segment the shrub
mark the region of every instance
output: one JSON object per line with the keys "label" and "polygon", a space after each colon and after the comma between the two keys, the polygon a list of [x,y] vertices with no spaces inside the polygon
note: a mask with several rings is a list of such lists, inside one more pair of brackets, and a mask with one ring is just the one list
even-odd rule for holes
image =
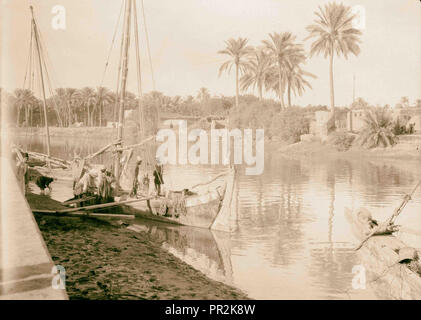
{"label": "shrub", "polygon": [[270,139],[275,136],[288,143],[294,143],[300,141],[300,135],[309,133],[309,121],[306,115],[306,111],[304,108],[296,107],[291,107],[281,112],[278,104],[265,101],[261,102],[253,102],[249,104],[240,104],[238,108],[235,107],[230,110],[230,127],[247,128],[253,128],[251,129],[262,128],[265,130],[265,136]]}
{"label": "shrub", "polygon": [[335,146],[338,151],[347,151],[352,145],[356,137],[355,135],[344,132],[337,132],[333,135],[333,139],[332,142]]}

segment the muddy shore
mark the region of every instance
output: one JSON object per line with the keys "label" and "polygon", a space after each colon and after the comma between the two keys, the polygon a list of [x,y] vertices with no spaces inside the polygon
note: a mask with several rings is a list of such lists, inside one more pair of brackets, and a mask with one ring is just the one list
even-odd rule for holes
{"label": "muddy shore", "polygon": [[[182,299],[227,299],[231,300],[242,299],[248,299],[246,295],[238,290],[219,282],[212,280],[168,252],[161,247],[162,243],[152,240],[147,233],[130,231],[126,228],[129,221],[122,220],[115,218],[100,218],[85,216],[76,217],[68,216],[57,216],[41,214],[34,214],[49,251],[55,264],[64,265],[66,272],[66,289],[70,299]],[[28,195],[28,200],[32,208],[45,209],[51,209],[56,205],[55,201],[44,196],[32,195]]]}

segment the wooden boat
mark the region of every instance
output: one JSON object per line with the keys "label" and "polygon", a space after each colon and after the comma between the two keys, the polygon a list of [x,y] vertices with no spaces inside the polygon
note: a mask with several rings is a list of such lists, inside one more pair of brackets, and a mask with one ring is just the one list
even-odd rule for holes
{"label": "wooden boat", "polygon": [[200,189],[192,188],[198,192],[191,195],[184,195],[183,192],[169,192],[168,197],[157,197],[153,199],[142,202],[136,202],[128,204],[132,209],[150,213],[154,215],[161,216],[170,221],[185,225],[206,228],[223,231],[230,231],[230,221],[235,215],[235,209],[232,201],[235,184],[235,169],[231,168],[228,172],[218,175],[218,179],[214,178],[209,182],[201,184]]}
{"label": "wooden boat", "polygon": [[[421,268],[413,268],[420,261],[414,261],[409,264],[408,261],[400,262],[399,255],[400,250],[407,247],[404,243],[392,234],[386,235],[375,235],[368,239],[358,251],[362,264],[365,268],[367,273],[367,282],[381,299],[421,299]],[[370,226],[366,219],[362,218],[358,211],[354,212],[345,207],[345,216],[352,228],[353,233],[359,241],[363,241],[369,233],[373,230]]]}

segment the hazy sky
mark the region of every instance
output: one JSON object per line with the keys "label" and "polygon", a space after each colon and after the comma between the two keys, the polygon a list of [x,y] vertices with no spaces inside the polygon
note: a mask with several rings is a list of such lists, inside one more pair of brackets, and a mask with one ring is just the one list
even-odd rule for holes
{"label": "hazy sky", "polygon": [[[328,1],[287,0],[144,0],[145,10],[149,33],[156,89],[170,95],[196,95],[200,87],[207,87],[212,94],[235,95],[234,73],[218,77],[218,68],[225,58],[216,52],[224,48],[224,40],[233,37],[247,37],[252,45],[260,45],[262,39],[267,38],[268,33],[289,31],[297,35],[297,39],[302,42],[307,35],[305,27],[313,21],[316,7]],[[9,91],[22,86],[29,49],[30,29],[30,3],[34,6],[35,12],[48,52],[52,67],[51,73],[55,87],[71,87],[96,86],[100,84],[122,0],[37,0],[1,0],[1,48],[1,85]],[[419,0],[350,0],[341,2],[350,6],[363,5],[366,18],[359,58],[334,58],[336,105],[346,105],[352,102],[352,85],[354,72],[356,77],[356,97],[360,96],[374,104],[394,104],[403,96],[408,96],[411,102],[421,97],[421,4]],[[311,82],[314,90],[308,89],[303,96],[292,100],[298,104],[329,104],[328,61],[321,56],[309,59],[305,68],[319,77]],[[104,84],[115,90],[117,78],[117,61],[119,53],[119,39],[117,38]],[[141,49],[143,70],[143,87],[145,92],[152,90],[151,76],[147,60],[143,26],[142,27]],[[54,15],[51,11],[55,5],[62,5],[66,10],[66,30],[54,30],[50,24]],[[136,92],[136,69],[129,70],[129,90]],[[132,67],[135,59],[133,46],[130,59]],[[306,51],[310,46],[308,40],[305,44]],[[137,1],[140,19],[140,1]]]}

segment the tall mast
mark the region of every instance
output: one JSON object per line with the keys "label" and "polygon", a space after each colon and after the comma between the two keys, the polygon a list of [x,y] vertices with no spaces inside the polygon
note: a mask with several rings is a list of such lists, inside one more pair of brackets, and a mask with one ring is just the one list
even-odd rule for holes
{"label": "tall mast", "polygon": [[45,92],[45,88],[43,75],[43,71],[40,48],[39,37],[36,22],[34,16],[33,8],[31,5],[30,7],[32,18],[32,26],[34,34],[36,45],[39,65],[40,73],[41,85],[43,100],[44,119],[45,123],[45,131],[47,139],[47,155],[50,156],[50,140],[48,123],[47,114],[47,108]]}
{"label": "tall mast", "polygon": [[[128,70],[128,60],[129,56],[128,53],[130,45],[130,24],[131,12],[132,0],[126,0],[126,9],[125,14],[126,28],[123,32],[123,40],[124,38],[123,46],[122,63],[122,67],[121,88],[119,100],[120,100],[119,107],[118,129],[118,133],[117,140],[121,141],[123,136],[124,112],[125,99],[126,95],[126,89]],[[115,171],[115,176],[117,180],[117,183],[119,183],[120,173],[120,167],[121,151],[118,151],[116,156],[114,169]],[[120,141],[119,146],[122,146]]]}

